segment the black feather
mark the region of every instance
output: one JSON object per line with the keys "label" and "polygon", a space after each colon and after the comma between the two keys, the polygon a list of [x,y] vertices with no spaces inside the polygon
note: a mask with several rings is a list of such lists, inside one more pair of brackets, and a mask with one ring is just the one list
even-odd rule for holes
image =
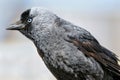
{"label": "black feather", "polygon": [[29,9],[25,11],[21,14],[21,21],[24,22],[29,18],[30,13],[31,9]]}

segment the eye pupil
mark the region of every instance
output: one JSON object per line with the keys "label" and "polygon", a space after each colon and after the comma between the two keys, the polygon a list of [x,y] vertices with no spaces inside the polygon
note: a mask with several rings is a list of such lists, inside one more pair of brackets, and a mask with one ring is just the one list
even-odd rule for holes
{"label": "eye pupil", "polygon": [[31,21],[32,23],[32,19],[28,19],[29,24]]}

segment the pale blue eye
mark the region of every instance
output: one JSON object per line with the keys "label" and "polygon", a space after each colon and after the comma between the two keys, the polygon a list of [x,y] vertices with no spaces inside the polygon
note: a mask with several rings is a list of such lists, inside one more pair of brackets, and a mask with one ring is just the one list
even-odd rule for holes
{"label": "pale blue eye", "polygon": [[31,18],[26,21],[29,22],[29,23],[33,21],[32,20]]}

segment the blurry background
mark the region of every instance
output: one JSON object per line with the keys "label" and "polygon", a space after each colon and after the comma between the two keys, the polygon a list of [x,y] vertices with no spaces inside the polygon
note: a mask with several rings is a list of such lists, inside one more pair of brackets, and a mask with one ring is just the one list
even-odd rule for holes
{"label": "blurry background", "polygon": [[109,49],[115,53],[120,56],[120,29],[120,0],[0,0],[0,80],[56,80],[53,76],[45,66],[41,59],[37,53],[36,49],[32,42],[23,36],[23,35],[16,31],[6,31],[5,28],[10,24],[14,22],[19,19],[19,15],[25,10],[32,7],[37,6],[39,6],[47,8],[58,15],[59,16],[73,23],[86,29],[92,33],[102,45]]}

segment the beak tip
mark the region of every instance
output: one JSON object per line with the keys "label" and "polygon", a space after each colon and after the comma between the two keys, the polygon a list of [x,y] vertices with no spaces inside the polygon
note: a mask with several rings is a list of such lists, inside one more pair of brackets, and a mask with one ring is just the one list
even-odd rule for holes
{"label": "beak tip", "polygon": [[17,21],[16,23],[12,24],[7,28],[5,29],[8,30],[20,30],[24,25],[20,22],[22,21]]}
{"label": "beak tip", "polygon": [[6,28],[6,30],[10,30],[10,28]]}
{"label": "beak tip", "polygon": [[9,27],[7,28],[5,29],[7,30],[14,30],[14,28]]}

